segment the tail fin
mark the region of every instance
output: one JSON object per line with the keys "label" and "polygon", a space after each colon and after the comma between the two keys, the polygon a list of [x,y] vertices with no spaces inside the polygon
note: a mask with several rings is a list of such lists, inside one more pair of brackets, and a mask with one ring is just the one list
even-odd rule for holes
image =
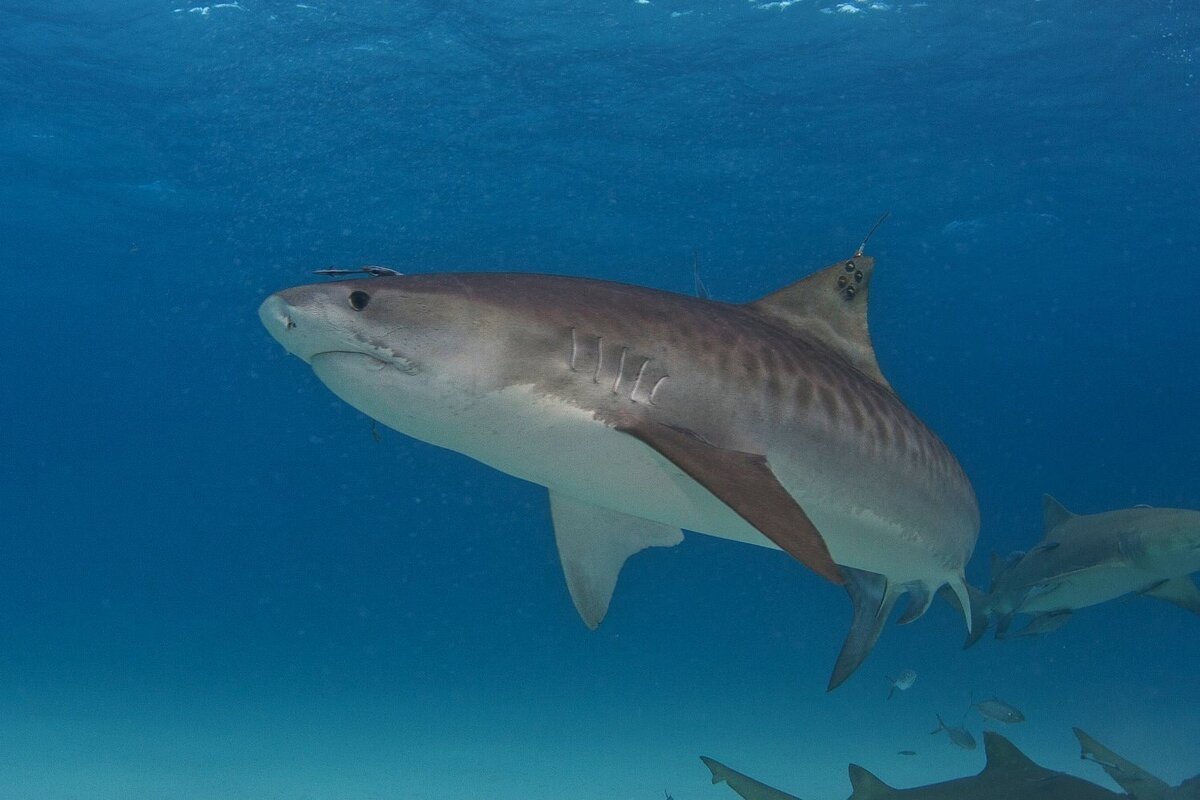
{"label": "tail fin", "polygon": [[940,716],[940,714],[935,714],[938,721],[939,725],[935,730],[930,732],[930,735],[935,735],[947,729],[943,719]]}

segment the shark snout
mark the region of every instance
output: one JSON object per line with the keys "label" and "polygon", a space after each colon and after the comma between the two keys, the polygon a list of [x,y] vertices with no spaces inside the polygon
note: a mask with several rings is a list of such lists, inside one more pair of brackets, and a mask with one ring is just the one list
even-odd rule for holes
{"label": "shark snout", "polygon": [[314,355],[331,349],[329,332],[318,307],[314,307],[312,303],[295,302],[291,295],[297,290],[288,290],[271,295],[259,307],[259,317],[266,330],[289,352],[309,363]]}
{"label": "shark snout", "polygon": [[315,366],[315,359],[326,354],[358,355],[368,357],[376,362],[374,369],[387,365],[409,374],[415,374],[420,368],[402,349],[394,330],[384,328],[361,313],[371,301],[366,292],[358,289],[343,290],[335,283],[313,286],[301,286],[275,293],[266,299],[259,308],[259,316],[265,328],[290,353]]}

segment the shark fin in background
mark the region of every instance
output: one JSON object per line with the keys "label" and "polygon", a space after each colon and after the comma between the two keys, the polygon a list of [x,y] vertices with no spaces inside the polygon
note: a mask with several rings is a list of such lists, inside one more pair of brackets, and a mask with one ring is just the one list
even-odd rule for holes
{"label": "shark fin in background", "polygon": [[838,352],[862,373],[884,387],[891,388],[881,372],[869,334],[867,320],[868,290],[874,266],[874,259],[868,256],[858,256],[836,263],[749,304],[750,308],[780,327],[816,338]]}
{"label": "shark fin in background", "polygon": [[701,755],[701,760],[711,771],[713,784],[724,782],[735,792],[745,800],[798,800],[798,798],[767,785],[736,771],[713,759]]}
{"label": "shark fin in background", "polygon": [[670,547],[682,541],[682,532],[676,528],[597,506],[551,491],[550,500],[555,536],[570,595],[585,624],[594,630],[606,615],[621,569],[628,557],[648,547]]}
{"label": "shark fin in background", "polygon": [[1052,773],[1034,762],[1005,737],[992,731],[984,731],[984,744],[986,763],[983,771],[980,775],[1004,775],[1013,776],[1023,774],[1033,777]]}
{"label": "shark fin in background", "polygon": [[886,577],[880,574],[842,566],[842,572],[845,577],[845,587],[853,605],[853,619],[850,631],[840,652],[827,688],[831,691],[843,683],[860,665],[874,646],[887,619],[900,594],[889,583]]}
{"label": "shark fin in background", "polygon": [[897,790],[890,786],[866,769],[856,764],[851,764],[848,769],[850,782],[852,786],[852,794],[848,800],[881,800],[894,794]]}
{"label": "shark fin in background", "polygon": [[1195,614],[1200,614],[1200,591],[1190,576],[1185,575],[1161,582],[1144,591],[1144,595],[1164,600]]}
{"label": "shark fin in background", "polygon": [[842,573],[832,559],[824,540],[803,509],[780,483],[763,456],[719,447],[690,431],[653,421],[633,419],[617,421],[615,427],[647,444],[719,499],[779,547],[818,574],[836,584],[843,583]]}
{"label": "shark fin in background", "polygon": [[1132,797],[1141,800],[1152,800],[1171,796],[1173,789],[1165,782],[1105,747],[1079,728],[1072,728],[1081,746],[1081,759],[1093,761],[1100,765],[1111,778]]}
{"label": "shark fin in background", "polygon": [[720,762],[705,756],[700,756],[700,759],[712,774],[711,779],[714,785],[722,782],[726,782],[735,772]]}
{"label": "shark fin in background", "polygon": [[1043,497],[1043,508],[1044,530],[1046,534],[1062,523],[1076,516],[1051,495],[1045,494]]}

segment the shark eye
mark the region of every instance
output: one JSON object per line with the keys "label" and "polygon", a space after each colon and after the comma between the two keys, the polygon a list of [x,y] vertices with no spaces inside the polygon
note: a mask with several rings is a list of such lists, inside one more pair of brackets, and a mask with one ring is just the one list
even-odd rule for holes
{"label": "shark eye", "polygon": [[370,296],[365,292],[357,290],[350,293],[349,298],[349,302],[352,308],[357,311],[361,311],[369,304]]}

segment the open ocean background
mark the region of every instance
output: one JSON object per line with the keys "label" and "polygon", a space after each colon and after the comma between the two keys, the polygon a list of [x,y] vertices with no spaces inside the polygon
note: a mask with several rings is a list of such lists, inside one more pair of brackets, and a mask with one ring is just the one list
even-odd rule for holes
{"label": "open ocean background", "polygon": [[[691,534],[681,547],[645,552],[627,564],[606,623],[592,634],[578,620],[559,571],[544,490],[388,431],[376,442],[368,420],[338,400],[269,337],[254,313],[267,293],[312,280],[313,268],[383,264],[405,271],[527,270],[606,278],[691,293],[693,251],[715,299],[748,301],[850,253],[883,210],[893,214],[873,239],[872,330],[883,369],[901,396],[957,453],[979,494],[984,526],[969,577],[986,584],[987,558],[1040,540],[1043,491],[1084,513],[1143,504],[1200,508],[1200,6],[1190,0],[874,3],[658,0],[266,2],[191,7],[176,0],[0,1],[0,416],[0,799],[218,798],[466,800],[733,800],[697,760],[702,753],[809,800],[847,797],[850,760],[901,787],[976,772],[984,758],[929,735],[936,713],[956,722],[971,702],[995,695],[1023,709],[1029,721],[1005,730],[1035,761],[1107,784],[1098,767],[1079,761],[1072,724],[1173,784],[1200,771],[1200,621],[1170,604],[1133,597],[1082,611],[1059,633],[961,650],[963,623],[941,604],[909,628],[888,627],[867,664],[838,692],[823,689],[851,616],[846,596],[777,552]],[[885,675],[916,669],[917,685],[888,702]]]}

